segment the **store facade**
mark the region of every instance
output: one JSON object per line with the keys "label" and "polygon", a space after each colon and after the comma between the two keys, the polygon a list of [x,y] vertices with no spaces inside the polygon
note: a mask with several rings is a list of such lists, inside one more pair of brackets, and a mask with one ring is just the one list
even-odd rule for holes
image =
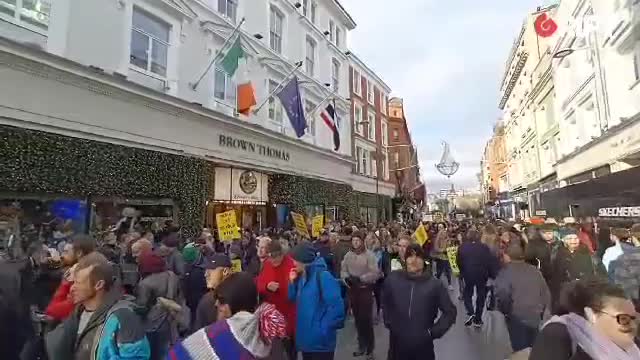
{"label": "store facade", "polygon": [[322,213],[328,220],[359,219],[359,201],[351,183],[353,161],[350,157],[297,140],[265,128],[135,84],[117,75],[106,74],[38,50],[0,39],[0,140],[0,214],[18,224],[18,230],[42,229],[46,223],[55,224],[56,230],[67,234],[81,232],[101,232],[117,224],[127,224],[129,217],[144,222],[145,228],[159,228],[169,219],[183,228],[185,235],[194,235],[204,226],[215,226],[215,213],[230,209],[237,210],[239,223],[246,227],[287,226],[290,210],[311,215]]}

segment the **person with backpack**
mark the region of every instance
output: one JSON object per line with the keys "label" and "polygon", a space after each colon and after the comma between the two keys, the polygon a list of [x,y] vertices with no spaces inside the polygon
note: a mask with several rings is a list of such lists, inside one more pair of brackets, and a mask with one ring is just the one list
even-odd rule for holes
{"label": "person with backpack", "polygon": [[139,268],[141,279],[136,290],[136,303],[139,308],[138,314],[143,315],[145,329],[151,348],[151,360],[159,360],[165,358],[171,345],[177,341],[179,336],[179,329],[186,324],[178,324],[178,320],[174,315],[174,309],[168,306],[166,300],[162,300],[162,298],[175,302],[179,306],[185,306],[179,284],[179,278],[172,272],[166,269],[166,265],[164,259],[153,252],[146,252],[141,255],[139,261]]}
{"label": "person with backpack", "polygon": [[146,360],[150,359],[150,348],[141,319],[134,311],[135,305],[122,297],[122,289],[114,285],[114,270],[112,265],[101,253],[93,252],[80,259],[77,265],[73,284],[71,288],[71,294],[76,307],[72,315],[44,337],[49,360],[100,360],[125,359]]}
{"label": "person with backpack", "polygon": [[302,352],[303,360],[333,360],[336,344],[337,330],[344,326],[344,304],[341,296],[338,282],[329,271],[323,258],[316,255],[316,250],[310,243],[302,242],[294,247],[289,253],[295,263],[295,268],[291,270],[289,275],[288,296],[289,300],[296,303],[296,346],[298,351]]}
{"label": "person with backpack", "polygon": [[432,277],[425,264],[426,256],[421,246],[417,244],[411,244],[405,252],[406,269],[391,272],[385,281],[383,291],[383,316],[385,327],[389,329],[390,334],[388,360],[435,360],[434,340],[441,338],[449,330],[456,320],[457,311],[444,284]]}

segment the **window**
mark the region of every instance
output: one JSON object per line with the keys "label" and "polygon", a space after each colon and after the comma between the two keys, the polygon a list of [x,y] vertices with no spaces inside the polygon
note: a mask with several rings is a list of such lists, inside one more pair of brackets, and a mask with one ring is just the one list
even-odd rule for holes
{"label": "window", "polygon": [[370,104],[374,104],[374,86],[371,82],[367,80],[367,99]]}
{"label": "window", "polygon": [[381,93],[380,98],[381,104],[380,109],[381,107],[381,112],[386,115],[387,113],[387,107],[388,97],[385,95]]}
{"label": "window", "polygon": [[361,173],[365,175],[370,175],[370,172],[368,172],[368,168],[367,163],[368,165],[368,160],[367,151],[364,149],[362,149],[362,160],[361,158],[362,164]]}
{"label": "window", "polygon": [[363,119],[363,111],[361,106],[357,104],[354,104],[354,126],[356,133],[362,135],[363,133],[362,125]]}
{"label": "window", "polygon": [[[281,103],[275,96],[271,96],[268,101],[269,105],[269,119],[280,124],[283,122],[283,109]],[[273,93],[278,85],[275,81],[271,80],[269,82],[269,94]]]}
{"label": "window", "polygon": [[135,66],[155,74],[165,77],[166,76],[170,26],[166,23],[159,20],[143,12],[134,7],[132,23],[131,46],[130,63]]}
{"label": "window", "polygon": [[317,4],[315,1],[311,0],[303,0],[302,6],[303,8],[303,15],[309,19],[314,24],[316,20]]}
{"label": "window", "polygon": [[305,60],[306,73],[310,76],[314,77],[314,69],[316,54],[316,49],[317,45],[315,41],[311,38],[307,36],[306,41],[306,62]]}
{"label": "window", "polygon": [[375,115],[372,111],[369,111],[368,116],[368,126],[367,124],[368,130],[368,138],[375,141],[376,122]]}
{"label": "window", "polygon": [[382,122],[381,127],[381,133],[382,131],[381,137],[382,145],[385,146],[388,144],[388,129],[387,124],[386,122]]}
{"label": "window", "polygon": [[237,1],[239,0],[218,0],[218,12],[219,12],[235,22],[236,21],[237,7]]}
{"label": "window", "polygon": [[339,49],[341,45],[341,32],[340,28],[336,27],[335,32],[335,44]]}
{"label": "window", "polygon": [[274,7],[271,7],[270,12],[270,48],[277,53],[280,54],[282,53],[282,41],[283,27],[284,17],[281,12]]}
{"label": "window", "polygon": [[360,73],[356,70],[354,68],[353,73],[353,77],[352,81],[353,85],[352,84],[353,90],[353,92],[356,94],[361,95],[361,78]]}
{"label": "window", "polygon": [[394,129],[393,132],[393,137],[394,141],[398,141],[399,139],[399,133],[397,129]]}
{"label": "window", "polygon": [[382,155],[382,158],[380,164],[381,168],[381,172],[383,180],[388,180],[387,163],[387,157],[386,155]]}
{"label": "window", "polygon": [[400,168],[399,155],[399,153],[398,152],[394,152],[394,168],[392,169],[396,169],[396,170]]}
{"label": "window", "polygon": [[335,31],[336,27],[334,22],[335,21],[331,20],[329,22],[329,38],[330,42],[334,42],[335,40]]}
{"label": "window", "polygon": [[377,162],[372,153],[371,160],[371,175],[375,178],[379,177],[378,176],[377,167]]}
{"label": "window", "polygon": [[51,10],[51,0],[0,0],[0,14],[7,15],[13,18],[18,22],[27,26],[34,27],[38,30],[48,30],[49,21],[49,17]]}
{"label": "window", "polygon": [[635,42],[634,51],[634,57],[633,55],[634,62],[635,81],[640,81],[640,41]]}
{"label": "window", "polygon": [[339,90],[340,65],[340,64],[336,59],[332,59],[332,84],[334,92]]}
{"label": "window", "polygon": [[236,102],[236,90],[237,88],[235,82],[222,70],[216,68],[214,76],[214,97],[218,100],[231,104],[235,106]]}
{"label": "window", "polygon": [[309,131],[309,133],[313,138],[316,134],[316,116],[311,112],[316,109],[317,105],[312,102],[308,100],[305,100],[305,114],[307,117],[307,127]]}
{"label": "window", "polygon": [[363,174],[362,159],[362,148],[356,146],[356,171],[361,174]]}

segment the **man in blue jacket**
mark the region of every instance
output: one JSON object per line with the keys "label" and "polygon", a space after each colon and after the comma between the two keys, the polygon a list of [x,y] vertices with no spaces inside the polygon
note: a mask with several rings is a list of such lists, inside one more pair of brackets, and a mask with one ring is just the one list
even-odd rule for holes
{"label": "man in blue jacket", "polygon": [[344,321],[344,304],[341,296],[340,287],[337,281],[328,270],[327,266],[322,257],[318,256],[313,246],[309,243],[302,243],[291,249],[290,254],[294,261],[296,266],[289,274],[288,300],[296,303],[296,347],[298,351],[302,352],[303,360],[333,360],[335,351],[337,330],[343,327]]}

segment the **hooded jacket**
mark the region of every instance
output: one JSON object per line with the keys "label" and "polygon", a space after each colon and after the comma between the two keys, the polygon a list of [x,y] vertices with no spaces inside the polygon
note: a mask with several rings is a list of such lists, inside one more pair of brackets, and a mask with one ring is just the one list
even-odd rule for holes
{"label": "hooded jacket", "polygon": [[328,270],[325,262],[321,257],[317,257],[312,263],[306,266],[305,274],[301,276],[294,282],[289,284],[288,293],[289,300],[296,303],[296,345],[298,350],[304,352],[335,352],[337,330],[343,327],[344,317],[344,305],[339,284]]}
{"label": "hooded jacket", "polygon": [[402,270],[391,272],[385,281],[382,296],[384,324],[390,331],[395,343],[405,348],[419,348],[443,336],[455,322],[457,313],[456,307],[452,302],[448,292],[440,281],[427,274],[415,276]]}
{"label": "hooded jacket", "polygon": [[551,302],[550,293],[546,282],[538,269],[534,266],[522,261],[515,261],[506,265],[499,273],[495,281],[495,290],[498,308],[503,314],[517,318],[532,327],[537,328],[542,320],[545,311],[550,311],[551,307]]}
{"label": "hooded jacket", "polygon": [[79,305],[70,317],[55,329],[47,334],[45,338],[47,352],[50,360],[121,360],[126,359],[147,360],[150,356],[150,347],[141,322],[139,318],[132,309],[133,305],[129,302],[121,299],[121,292],[119,288],[115,287],[106,295],[103,304],[95,310],[83,331],[78,335],[80,317],[84,309]]}
{"label": "hooded jacket", "polygon": [[566,246],[558,247],[557,252],[552,258],[552,279],[550,285],[550,289],[554,299],[557,299],[563,284],[574,280],[598,277],[605,279],[607,278],[606,270],[602,264],[595,256],[591,255],[590,251],[585,245],[580,245],[577,250],[571,253]]}
{"label": "hooded jacket", "polygon": [[[264,300],[274,305],[285,317],[287,324],[287,334],[291,336],[295,333],[296,311],[296,307],[295,303],[290,301],[288,295],[289,273],[295,266],[294,262],[289,256],[285,255],[280,265],[276,267],[272,264],[270,260],[265,261],[261,272],[257,278],[257,287],[259,294],[263,296]],[[275,282],[279,284],[278,290],[274,292],[267,289],[267,285],[271,282]]]}

